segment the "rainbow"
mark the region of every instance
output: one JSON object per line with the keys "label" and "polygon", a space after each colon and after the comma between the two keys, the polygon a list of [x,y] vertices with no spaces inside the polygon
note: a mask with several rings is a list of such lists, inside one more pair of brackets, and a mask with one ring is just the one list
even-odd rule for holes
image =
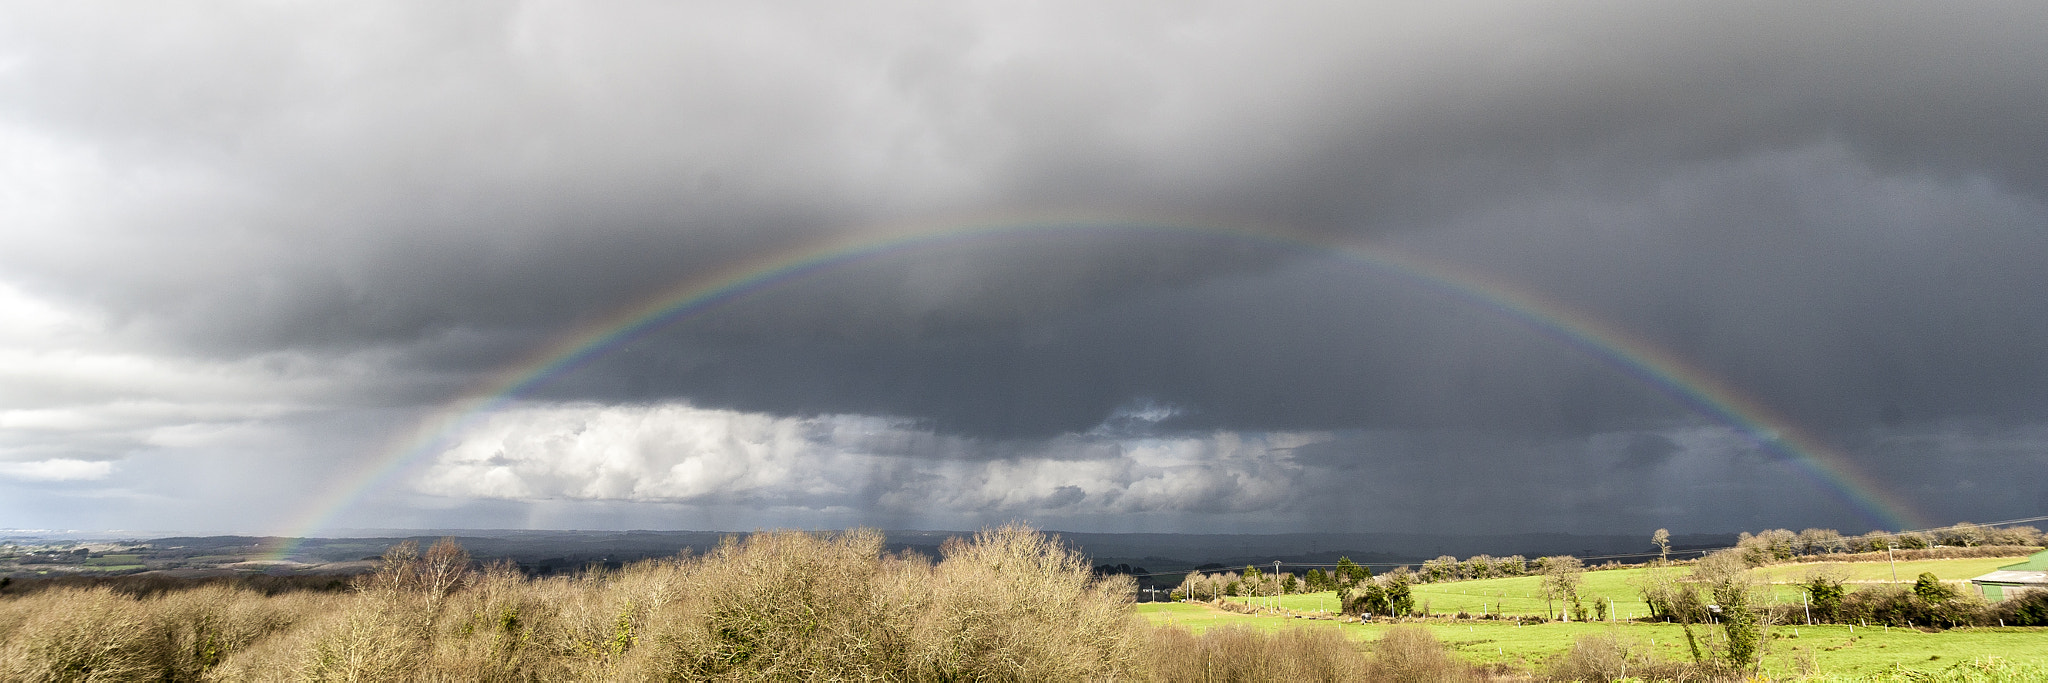
{"label": "rainbow", "polygon": [[[770,288],[883,255],[983,240],[1037,234],[1106,232],[1217,237],[1332,255],[1404,278],[1519,323],[1665,393],[1698,414],[1736,430],[1756,446],[1774,454],[1884,528],[1918,528],[1920,520],[1913,508],[1857,469],[1852,459],[1673,353],[1551,299],[1476,272],[1381,246],[1339,243],[1279,229],[1241,229],[1182,224],[1067,220],[987,223],[861,234],[765,255],[681,282],[589,323],[497,371],[463,395],[447,403],[369,461],[369,467],[315,499],[284,535],[301,540],[325,528],[366,494],[389,483],[410,465],[444,448],[464,430],[536,386],[661,328]],[[298,541],[286,541],[270,555],[281,560],[297,551]]]}

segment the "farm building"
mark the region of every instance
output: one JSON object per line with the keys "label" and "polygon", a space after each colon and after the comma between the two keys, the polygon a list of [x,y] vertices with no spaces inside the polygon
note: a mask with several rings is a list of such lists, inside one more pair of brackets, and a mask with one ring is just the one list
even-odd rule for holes
{"label": "farm building", "polygon": [[1970,580],[1987,600],[1998,601],[2006,599],[2028,590],[2048,590],[2048,549],[2031,555],[2027,560],[2015,564],[2003,566],[1997,570]]}

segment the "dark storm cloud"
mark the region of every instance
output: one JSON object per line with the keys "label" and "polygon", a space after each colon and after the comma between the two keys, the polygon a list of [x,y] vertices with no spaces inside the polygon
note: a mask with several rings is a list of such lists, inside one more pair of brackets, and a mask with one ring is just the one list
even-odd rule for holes
{"label": "dark storm cloud", "polygon": [[1653,467],[1667,462],[1671,456],[1680,450],[1678,445],[1669,438],[1654,434],[1634,434],[1624,437],[1623,456],[1618,464],[1624,467],[1636,468]]}
{"label": "dark storm cloud", "polygon": [[[286,410],[233,389],[279,381],[264,358],[331,366],[321,390],[293,389],[290,410],[306,410],[326,390],[350,407],[417,406],[643,296],[756,258],[883,228],[1052,215],[1290,227],[1335,241],[1372,240],[1456,264],[1581,310],[1659,346],[1878,466],[1909,456],[1873,434],[1984,419],[2018,433],[2048,415],[2048,155],[2047,8],[2030,5],[1591,3],[1528,5],[871,5],[446,3],[240,6],[211,11],[74,4],[10,9],[0,24],[0,143],[6,150],[0,283],[79,313],[129,353],[175,359],[185,373],[222,378],[222,413]],[[888,254],[770,289],[658,332],[533,391],[539,400],[669,402],[782,416],[869,415],[919,426],[905,433],[982,444],[943,456],[993,463],[1070,434],[1122,430],[1189,436],[1220,430],[1379,430],[1428,436],[1319,446],[1334,472],[1397,451],[1413,462],[1519,452],[1641,474],[1736,453],[1669,441],[1702,419],[1605,360],[1421,283],[1307,250],[1243,240],[1111,232],[1004,238]],[[10,441],[44,462],[117,458],[152,441],[123,430]],[[1115,510],[1098,485],[1053,482],[1035,499],[1070,510]],[[1538,465],[1500,454],[1501,487]],[[933,476],[907,465],[877,478]]]}
{"label": "dark storm cloud", "polygon": [[[1175,411],[1159,428],[1320,429],[1367,426],[1470,427],[1580,431],[1662,415],[1672,407],[1647,388],[1527,328],[1350,260],[1320,258],[1257,274],[1115,298],[1087,310],[1049,315],[1004,327],[912,324],[916,333],[889,339],[799,336],[789,331],[734,333],[726,317],[753,318],[745,303],[688,321],[540,390],[552,398],[568,398],[616,386],[618,399],[647,400],[679,395],[746,410],[907,415],[928,419],[939,429],[998,437],[1038,437],[1093,429],[1133,402],[1155,403]],[[807,298],[814,292],[887,291],[844,287],[840,278],[826,277],[769,297],[760,307],[784,317],[779,324],[804,327],[776,297]]]}

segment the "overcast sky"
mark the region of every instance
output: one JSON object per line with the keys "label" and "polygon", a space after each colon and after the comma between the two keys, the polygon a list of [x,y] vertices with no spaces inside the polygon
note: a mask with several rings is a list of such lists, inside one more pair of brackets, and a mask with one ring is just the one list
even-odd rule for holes
{"label": "overcast sky", "polygon": [[[763,259],[883,235],[1059,217],[1078,229],[1014,232],[890,251],[767,286],[653,331],[475,416],[338,511],[333,527],[754,529],[764,526],[966,528],[1013,519],[1085,531],[1710,532],[1819,525],[1857,532],[1890,523],[1731,424],[1554,335],[1428,282],[1309,244],[1420,258],[1570,309],[1685,362],[1863,473],[1911,523],[1995,522],[2048,507],[2048,23],[2043,3],[1224,3],[1111,3],[9,3],[0,9],[0,527],[286,532],[457,400],[524,358],[659,292]],[[1208,226],[1252,235],[1125,229],[1133,224]]]}

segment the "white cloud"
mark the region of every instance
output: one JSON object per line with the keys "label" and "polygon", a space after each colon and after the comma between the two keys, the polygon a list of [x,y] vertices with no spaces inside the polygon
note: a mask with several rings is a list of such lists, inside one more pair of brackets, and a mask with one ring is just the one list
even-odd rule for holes
{"label": "white cloud", "polygon": [[72,459],[49,459],[40,461],[0,463],[0,477],[32,482],[42,482],[96,480],[104,479],[113,472],[113,463],[104,461],[88,461]]}
{"label": "white cloud", "polygon": [[414,483],[421,492],[461,498],[775,504],[821,509],[864,502],[885,511],[965,513],[1219,511],[1268,509],[1283,503],[1303,471],[1286,449],[1325,438],[1317,434],[1260,434],[1220,433],[1118,440],[1089,434],[1029,442],[992,442],[939,435],[906,420],[856,415],[781,417],[668,403],[653,405],[530,405],[493,414],[459,436]]}

